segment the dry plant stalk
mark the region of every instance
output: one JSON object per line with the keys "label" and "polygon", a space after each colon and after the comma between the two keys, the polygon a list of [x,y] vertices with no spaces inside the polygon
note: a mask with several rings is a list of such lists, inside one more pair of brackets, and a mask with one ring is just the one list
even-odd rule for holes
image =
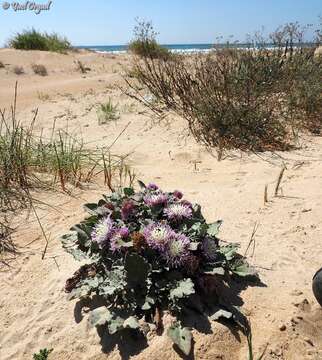
{"label": "dry plant stalk", "polygon": [[286,168],[284,165],[280,172],[278,177],[277,182],[275,189],[275,197],[279,196],[278,195],[279,188],[283,177],[284,172]]}
{"label": "dry plant stalk", "polygon": [[266,183],[264,190],[264,206],[268,201],[268,186]]}

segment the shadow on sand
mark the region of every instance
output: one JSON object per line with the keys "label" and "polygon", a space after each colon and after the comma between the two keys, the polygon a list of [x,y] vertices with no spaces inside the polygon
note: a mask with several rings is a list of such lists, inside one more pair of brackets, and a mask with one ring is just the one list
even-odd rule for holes
{"label": "shadow on sand", "polygon": [[[248,335],[249,327],[247,319],[239,309],[243,304],[243,300],[239,294],[248,287],[258,286],[263,287],[267,286],[257,278],[247,279],[233,278],[233,277],[224,282],[220,280],[213,294],[208,294],[207,303],[214,309],[223,308],[233,313],[233,319],[224,319],[220,318],[218,321],[227,327],[235,337],[238,342],[241,342],[240,334]],[[144,334],[130,329],[125,329],[121,332],[110,336],[105,326],[98,326],[97,332],[101,339],[100,343],[104,353],[110,353],[117,346],[122,360],[128,360],[130,357],[138,354],[146,348],[148,344]],[[185,311],[180,319],[183,325],[194,329],[203,334],[213,334],[210,317],[211,311],[204,314],[196,303],[201,300],[193,299],[191,306],[188,305]],[[100,297],[95,297],[91,299],[84,299],[77,302],[74,309],[74,315],[76,323],[83,321],[83,310],[85,307],[87,312],[106,304]],[[189,357],[182,353],[178,347],[174,344],[173,348],[183,360],[194,360],[194,342]]]}

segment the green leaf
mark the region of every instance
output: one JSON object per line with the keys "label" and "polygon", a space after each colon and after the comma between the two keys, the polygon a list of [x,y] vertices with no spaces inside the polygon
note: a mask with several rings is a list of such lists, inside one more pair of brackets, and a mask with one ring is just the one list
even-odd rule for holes
{"label": "green leaf", "polygon": [[126,286],[126,277],[125,273],[124,268],[120,267],[116,267],[111,270],[112,271],[107,272],[107,276],[101,284],[100,283],[99,290],[99,295],[105,295],[110,296],[123,291],[123,290]]}
{"label": "green leaf", "polygon": [[115,313],[111,320],[109,320],[108,325],[108,329],[110,334],[112,335],[119,331],[119,330],[123,329],[124,319],[119,316],[116,316]]}
{"label": "green leaf", "polygon": [[209,317],[212,320],[216,321],[221,318],[231,319],[233,316],[234,315],[230,312],[221,308],[216,308],[215,312]]}
{"label": "green leaf", "polygon": [[191,279],[189,278],[182,280],[177,282],[176,284],[177,286],[170,291],[170,299],[175,300],[175,298],[183,298],[195,293],[194,286],[194,285]]}
{"label": "green leaf", "polygon": [[124,187],[123,191],[126,196],[131,196],[135,194],[135,192],[133,188],[129,187],[125,188]]}
{"label": "green leaf", "polygon": [[208,225],[207,234],[210,236],[214,236],[218,235],[220,227],[222,224],[222,220],[219,220],[213,223]]}
{"label": "green leaf", "polygon": [[224,268],[220,267],[215,267],[211,270],[205,271],[203,271],[204,274],[211,275],[223,275],[221,276],[225,275],[225,271]]}
{"label": "green leaf", "polygon": [[89,318],[89,322],[91,326],[98,326],[103,325],[107,323],[112,319],[112,315],[108,309],[104,306],[102,306],[100,307],[95,309],[90,313]]}
{"label": "green leaf", "polygon": [[88,203],[83,205],[84,209],[90,214],[93,215],[97,215],[97,213],[98,205],[95,203]]}
{"label": "green leaf", "polygon": [[146,189],[146,185],[140,180],[138,180],[138,183],[141,189]]}
{"label": "green leaf", "polygon": [[167,334],[171,339],[179,348],[187,357],[189,355],[191,351],[192,339],[192,335],[189,329],[185,327],[180,327],[182,326],[178,323],[177,323],[173,325],[168,329]]}
{"label": "green leaf", "polygon": [[66,252],[71,254],[77,262],[88,258],[87,254],[83,251],[78,248],[78,236],[76,232],[75,231],[64,235],[61,238],[62,245]]}
{"label": "green leaf", "polygon": [[236,265],[231,268],[231,271],[235,274],[242,277],[252,276],[256,276],[258,275],[256,270],[246,262],[243,262]]}
{"label": "green leaf", "polygon": [[227,261],[229,261],[231,260],[236,256],[239,245],[237,244],[230,244],[226,246],[221,246],[220,248],[220,252],[224,255]]}
{"label": "green leaf", "polygon": [[138,321],[135,316],[131,316],[125,320],[123,324],[123,327],[126,328],[136,329],[140,328],[140,325]]}
{"label": "green leaf", "polygon": [[189,248],[191,251],[196,251],[198,249],[199,243],[197,242],[191,242]]}
{"label": "green leaf", "polygon": [[196,222],[190,227],[189,232],[190,233],[196,236],[202,237],[203,235],[204,237],[207,232],[208,227],[207,224],[199,222]]}
{"label": "green leaf", "polygon": [[145,300],[145,302],[141,308],[143,310],[147,310],[151,309],[151,305],[155,304],[155,300],[152,298],[147,296]]}

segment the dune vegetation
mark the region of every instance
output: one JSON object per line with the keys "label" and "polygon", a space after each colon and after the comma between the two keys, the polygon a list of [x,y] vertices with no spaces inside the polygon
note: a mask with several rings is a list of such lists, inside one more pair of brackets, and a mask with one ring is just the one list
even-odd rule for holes
{"label": "dune vegetation", "polygon": [[[280,28],[269,37],[274,47],[267,47],[265,39],[257,37],[247,50],[229,46],[217,48],[207,54],[200,54],[187,57],[173,54],[167,58],[150,56],[146,56],[139,60],[134,59],[132,67],[126,80],[131,90],[126,92],[162,117],[172,111],[186,119],[189,128],[196,140],[210,148],[216,148],[220,159],[224,151],[234,149],[257,152],[268,150],[286,150],[294,146],[299,132],[305,130],[315,133],[320,133],[322,125],[322,85],[320,80],[322,75],[322,56],[314,56],[315,47],[305,45],[303,38],[303,28],[297,23],[292,23]],[[150,93],[155,101],[147,101],[146,92]],[[318,37],[316,47],[319,42]]]}
{"label": "dune vegetation", "polygon": [[42,33],[38,31],[34,29],[29,30],[25,30],[21,32],[14,35],[8,42],[8,46],[15,49],[24,50],[34,50],[49,51],[63,53],[67,51],[72,49],[71,43],[69,42],[67,38],[61,36],[56,33],[49,34],[47,33]]}

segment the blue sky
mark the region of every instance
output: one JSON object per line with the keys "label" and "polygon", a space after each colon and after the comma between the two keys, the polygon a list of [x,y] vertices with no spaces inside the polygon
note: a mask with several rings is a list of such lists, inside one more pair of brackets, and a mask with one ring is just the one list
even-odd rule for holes
{"label": "blue sky", "polygon": [[[0,46],[4,45],[5,41],[16,32],[26,28],[34,27],[39,30],[50,32],[54,31],[67,36],[74,45],[104,45],[125,44],[131,39],[135,17],[151,20],[160,34],[158,38],[159,42],[164,44],[183,43],[214,43],[217,36],[223,36],[226,40],[229,35],[234,35],[234,39],[244,41],[247,33],[252,33],[264,26],[266,32],[272,31],[279,25],[287,22],[298,21],[303,24],[311,23],[318,24],[318,15],[322,15],[322,0],[53,0],[50,10],[37,15],[30,11],[20,11],[14,12],[12,7],[5,11],[2,7],[4,0],[0,0]],[[46,3],[48,0],[36,0],[37,3]],[[26,0],[19,0],[22,5]]]}

